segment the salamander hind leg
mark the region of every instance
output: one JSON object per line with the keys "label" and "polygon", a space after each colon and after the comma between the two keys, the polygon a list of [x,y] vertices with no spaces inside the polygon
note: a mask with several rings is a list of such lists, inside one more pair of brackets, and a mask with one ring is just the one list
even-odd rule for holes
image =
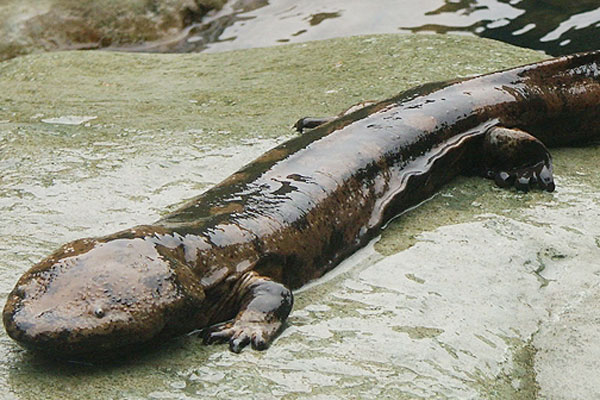
{"label": "salamander hind leg", "polygon": [[483,163],[485,176],[495,181],[498,186],[503,187],[514,186],[517,190],[526,191],[536,187],[551,192],[555,189],[552,173],[552,161],[551,156],[544,144],[528,133],[518,129],[512,129],[501,127],[494,127],[487,131],[484,139],[483,150]]}
{"label": "salamander hind leg", "polygon": [[337,117],[305,117],[300,119],[294,124],[293,128],[295,128],[299,133],[303,133],[306,129],[313,129],[321,125],[331,121]]}
{"label": "salamander hind leg", "polygon": [[313,129],[328,122],[335,120],[335,119],[349,114],[358,110],[363,109],[368,106],[375,104],[377,102],[370,100],[355,104],[342,112],[336,116],[328,117],[305,117],[298,120],[293,126],[298,132],[302,133],[308,129]]}
{"label": "salamander hind leg", "polygon": [[219,324],[209,328],[204,333],[204,340],[205,344],[228,342],[231,351],[238,353],[249,344],[256,350],[262,350],[266,349],[279,332],[291,310],[293,303],[293,297],[291,291],[283,285],[266,278],[259,276],[255,272],[247,274],[242,285],[240,294],[239,311],[236,317],[231,321]]}

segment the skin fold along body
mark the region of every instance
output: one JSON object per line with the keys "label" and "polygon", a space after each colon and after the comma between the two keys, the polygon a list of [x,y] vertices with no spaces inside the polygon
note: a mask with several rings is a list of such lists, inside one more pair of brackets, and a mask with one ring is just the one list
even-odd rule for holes
{"label": "skin fold along body", "polygon": [[320,276],[375,237],[391,218],[424,200],[457,175],[470,172],[492,179],[500,186],[553,191],[551,158],[546,147],[580,144],[600,139],[600,51],[568,56],[467,79],[425,85],[334,118],[299,120],[295,127],[306,132],[273,149],[161,220],[103,237],[82,239],[66,244],[24,273],[9,296],[2,317],[8,335],[25,347],[60,357],[75,358],[117,353],[124,347],[141,345],[155,339],[205,328],[205,342],[228,342],[234,352],[249,344],[256,349],[265,349],[280,330],[292,307],[292,290]]}

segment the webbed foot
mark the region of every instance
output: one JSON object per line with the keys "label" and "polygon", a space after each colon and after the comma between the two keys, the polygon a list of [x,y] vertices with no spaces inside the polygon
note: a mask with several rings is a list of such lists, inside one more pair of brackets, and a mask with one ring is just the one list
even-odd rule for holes
{"label": "webbed foot", "polygon": [[204,333],[204,343],[208,344],[229,342],[229,346],[231,351],[238,353],[249,344],[256,350],[262,350],[266,349],[275,337],[281,328],[282,324],[280,321],[267,322],[263,321],[257,321],[253,322],[247,321],[234,321],[216,325],[207,329]]}
{"label": "webbed foot", "polygon": [[484,143],[485,172],[486,177],[493,179],[499,187],[509,187],[513,186],[518,190],[526,192],[534,188],[552,192],[555,188],[552,173],[552,162],[550,154],[544,144],[531,135],[521,130],[501,127],[494,127],[487,132]]}
{"label": "webbed foot", "polygon": [[239,312],[234,320],[215,325],[206,329],[203,334],[205,344],[229,342],[231,351],[238,353],[249,344],[256,350],[263,350],[267,348],[280,331],[293,305],[293,297],[291,291],[283,285],[260,276],[252,271],[242,278],[242,283],[238,289],[240,291]]}
{"label": "webbed foot", "polygon": [[509,171],[501,171],[494,173],[493,179],[498,186],[504,188],[513,186],[518,190],[526,192],[536,187],[542,190],[550,192],[554,191],[555,187],[553,179],[551,167],[542,162],[536,164],[527,168],[516,169]]}

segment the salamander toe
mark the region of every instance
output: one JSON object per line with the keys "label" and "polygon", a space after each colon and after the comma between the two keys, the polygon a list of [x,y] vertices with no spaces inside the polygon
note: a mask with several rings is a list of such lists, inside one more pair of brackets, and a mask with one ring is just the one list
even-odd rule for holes
{"label": "salamander toe", "polygon": [[487,132],[484,141],[483,151],[484,157],[483,176],[494,179],[495,183],[500,187],[507,188],[513,186],[518,190],[526,192],[536,188],[550,192],[554,190],[555,186],[552,175],[552,159],[544,144],[533,136],[521,130],[501,127],[494,127]]}

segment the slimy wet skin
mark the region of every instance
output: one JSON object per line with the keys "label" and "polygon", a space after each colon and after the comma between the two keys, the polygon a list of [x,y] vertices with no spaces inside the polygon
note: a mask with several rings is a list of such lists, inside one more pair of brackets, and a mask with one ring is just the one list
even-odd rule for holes
{"label": "slimy wet skin", "polygon": [[177,335],[204,327],[206,343],[226,341],[236,353],[249,344],[256,349],[266,349],[281,328],[293,305],[291,290],[317,278],[376,236],[388,220],[432,195],[440,187],[461,173],[476,173],[494,180],[499,186],[553,191],[551,158],[546,147],[585,143],[600,138],[600,52],[593,52],[561,58],[468,79],[423,85],[387,100],[365,106],[337,118],[299,120],[297,128],[314,128],[270,151],[192,201],[152,225],[139,226],[104,237],[79,240],[65,245],[23,274],[10,294],[2,316],[8,335],[27,348],[65,358],[82,358],[108,354],[161,337]]}

